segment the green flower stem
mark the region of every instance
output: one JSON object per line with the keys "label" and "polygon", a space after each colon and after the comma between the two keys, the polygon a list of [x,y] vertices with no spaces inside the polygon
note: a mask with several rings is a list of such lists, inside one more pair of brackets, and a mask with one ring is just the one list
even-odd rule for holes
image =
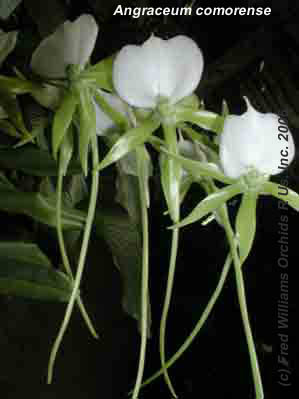
{"label": "green flower stem", "polygon": [[[62,196],[63,173],[60,168],[59,170],[57,186],[57,198],[56,213],[57,229],[58,241],[63,264],[66,271],[69,277],[74,280],[73,272],[72,272],[70,264],[65,245],[62,228],[61,212]],[[77,301],[79,309],[86,324],[91,333],[94,338],[98,338],[98,334],[93,326],[88,314],[82,301],[79,295]]]}
{"label": "green flower stem", "polygon": [[48,384],[51,383],[53,375],[53,369],[57,353],[65,332],[69,323],[75,301],[77,297],[80,284],[83,272],[88,246],[91,231],[96,207],[97,198],[99,182],[99,174],[97,167],[99,160],[97,142],[96,136],[92,135],[93,168],[92,175],[91,194],[85,227],[79,259],[78,267],[77,269],[72,293],[66,309],[65,316],[56,339],[52,348],[48,369]]}
{"label": "green flower stem", "polygon": [[139,191],[141,204],[143,244],[142,267],[141,290],[141,344],[139,360],[138,370],[133,393],[133,399],[138,399],[139,392],[141,387],[145,364],[147,337],[148,313],[148,291],[149,269],[149,248],[148,225],[147,200],[146,195],[146,190],[141,157],[143,155],[138,152],[138,147],[136,151],[137,158],[137,162],[139,186]]}
{"label": "green flower stem", "polygon": [[[223,269],[221,273],[220,278],[215,290],[206,307],[200,319],[192,331],[183,344],[178,350],[165,364],[165,366],[167,369],[172,366],[189,347],[200,331],[202,327],[208,318],[213,308],[221,293],[229,271],[231,264],[232,259],[229,253],[225,262]],[[147,379],[141,386],[144,387],[156,379],[163,374],[163,370],[161,369]]]}
{"label": "green flower stem", "polygon": [[[258,362],[255,346],[251,330],[248,312],[247,308],[245,288],[242,267],[242,263],[240,260],[238,252],[238,245],[232,228],[230,222],[227,210],[225,206],[219,208],[218,212],[230,246],[234,265],[236,283],[240,309],[249,353],[254,384],[255,389],[256,399],[263,399],[264,397],[262,382]],[[216,188],[212,180],[210,178],[205,188],[207,193],[214,192]]]}
{"label": "green flower stem", "polygon": [[223,221],[223,226],[225,230],[230,246],[234,264],[235,275],[240,308],[245,333],[249,352],[252,371],[255,390],[256,399],[263,399],[264,397],[262,382],[261,378],[255,346],[251,330],[247,307],[246,300],[246,296],[243,276],[242,269],[242,265],[240,261],[237,249],[237,244],[227,213],[226,217],[222,219]]}
{"label": "green flower stem", "polygon": [[165,348],[166,328],[167,320],[170,304],[173,286],[174,281],[176,261],[178,248],[179,230],[177,228],[173,230],[172,235],[171,252],[169,268],[167,286],[160,325],[160,356],[162,368],[165,380],[170,390],[173,397],[177,398],[177,396],[170,380],[167,370],[166,363]]}
{"label": "green flower stem", "polygon": [[[178,228],[174,228],[172,234],[171,250],[169,267],[167,285],[160,325],[160,335],[159,339],[160,355],[161,364],[165,381],[173,397],[178,398],[173,387],[167,371],[165,351],[166,329],[168,315],[171,299],[174,281],[176,262],[177,254],[178,250],[179,230]],[[169,167],[169,201],[172,203],[167,205],[170,207],[170,213],[174,222],[178,222],[180,210],[180,195],[179,184],[180,166],[175,160],[169,159],[170,164]],[[178,153],[178,149],[176,131],[175,125],[167,124],[163,124],[165,139],[168,150],[175,153]]]}

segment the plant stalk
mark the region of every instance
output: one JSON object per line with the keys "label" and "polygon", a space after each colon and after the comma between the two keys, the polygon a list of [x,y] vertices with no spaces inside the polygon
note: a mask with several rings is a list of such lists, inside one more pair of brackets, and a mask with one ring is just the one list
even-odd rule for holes
{"label": "plant stalk", "polygon": [[91,231],[96,208],[99,183],[99,172],[97,168],[99,161],[97,142],[96,136],[92,135],[92,142],[93,168],[92,172],[91,195],[89,205],[83,237],[83,240],[80,253],[77,271],[76,272],[72,293],[66,309],[65,316],[51,351],[48,369],[48,384],[52,383],[54,365],[57,354],[64,335],[69,323],[73,309],[75,301],[77,297],[80,284],[84,268]]}
{"label": "plant stalk", "polygon": [[144,372],[146,352],[148,323],[148,292],[149,270],[149,248],[148,225],[148,218],[147,203],[146,192],[142,162],[142,154],[137,148],[136,152],[137,160],[138,177],[139,185],[139,190],[141,205],[142,227],[143,242],[142,257],[142,265],[141,288],[141,343],[137,375],[133,392],[133,399],[138,399],[139,392],[141,387]]}
{"label": "plant stalk", "polygon": [[[71,268],[69,259],[67,253],[64,240],[62,226],[61,214],[62,194],[63,177],[63,173],[59,170],[57,186],[57,198],[56,213],[57,229],[58,241],[63,265],[69,277],[74,281],[74,277]],[[98,335],[91,321],[83,303],[79,295],[77,301],[79,309],[86,324],[89,330],[94,338],[98,339]]]}

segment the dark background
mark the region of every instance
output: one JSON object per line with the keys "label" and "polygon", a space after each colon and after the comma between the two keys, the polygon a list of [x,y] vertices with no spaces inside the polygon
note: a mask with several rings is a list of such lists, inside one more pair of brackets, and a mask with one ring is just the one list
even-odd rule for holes
{"label": "dark background", "polygon": [[[153,32],[165,38],[184,33],[193,38],[203,50],[206,66],[197,94],[204,99],[208,109],[219,111],[225,98],[232,113],[244,112],[246,108],[241,96],[246,95],[260,112],[285,113],[298,148],[299,110],[299,8],[295,1],[247,1],[237,2],[197,1],[194,6],[272,6],[272,15],[268,17],[233,17],[200,16],[167,18],[145,17],[138,19],[112,15],[118,3],[114,1],[59,1],[43,2],[31,0],[24,2],[9,20],[1,23],[2,30],[19,29],[23,37],[16,64],[23,65],[41,39],[67,18],[74,19],[82,13],[92,13],[99,23],[100,31],[94,58],[95,62],[129,43],[141,43]],[[83,296],[101,336],[97,343],[91,339],[76,310],[57,359],[53,385],[47,386],[45,382],[49,350],[63,316],[64,307],[56,304],[41,303],[10,297],[0,296],[0,394],[2,398],[12,399],[26,396],[45,399],[70,397],[79,398],[125,398],[135,379],[139,349],[139,338],[135,321],[124,313],[121,306],[122,283],[109,251],[103,242],[95,240],[91,243],[82,290]],[[220,300],[197,340],[170,371],[171,376],[180,398],[254,398],[250,366],[238,305],[233,273],[231,273]],[[277,382],[277,356],[278,352],[277,303],[279,296],[280,271],[277,265],[279,255],[278,234],[279,213],[276,199],[263,198],[259,201],[257,213],[257,232],[253,250],[244,267],[249,311],[263,378],[266,399],[274,397],[289,398],[288,388],[281,389]],[[215,221],[204,228],[196,224],[182,230],[175,286],[168,327],[167,350],[169,354],[174,352],[193,328],[215,287],[228,249],[223,232]],[[158,342],[159,321],[166,285],[170,236],[165,228],[171,222],[161,214],[166,207],[161,195],[154,195],[150,212],[151,266],[152,337],[149,342],[145,376],[149,375],[159,367]],[[297,302],[296,298],[298,257],[296,245],[298,234],[298,215],[289,209],[289,330],[290,336],[289,357],[293,371],[297,351],[296,326]],[[142,391],[141,398],[170,397],[162,378]],[[121,3],[127,6],[183,6],[183,1],[131,1]],[[298,154],[287,172],[290,187],[299,192]],[[197,203],[203,194],[196,185],[188,195],[182,213],[187,214]],[[57,254],[55,243],[44,242],[40,237],[41,244],[49,253]],[[234,216],[239,203],[238,199],[229,204],[230,214]],[[279,181],[284,177],[280,175],[273,180]],[[259,72],[262,60],[265,68]]]}

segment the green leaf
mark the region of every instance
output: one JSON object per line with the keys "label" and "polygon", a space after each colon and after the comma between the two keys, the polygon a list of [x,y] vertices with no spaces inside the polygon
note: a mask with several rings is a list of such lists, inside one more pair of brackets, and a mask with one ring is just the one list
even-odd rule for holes
{"label": "green leaf", "polygon": [[46,108],[48,108],[52,110],[57,110],[57,109],[61,103],[63,96],[62,89],[58,87],[43,83],[43,84],[38,85],[32,90],[31,94],[36,101],[41,105]]}
{"label": "green leaf", "polygon": [[96,64],[90,67],[82,74],[82,78],[87,81],[91,81],[90,82],[93,86],[94,84],[100,88],[110,91],[113,91],[112,68],[115,55],[112,55],[102,60]]}
{"label": "green leaf", "polygon": [[184,122],[188,122],[193,123],[200,127],[218,134],[222,130],[224,117],[215,113],[209,111],[201,110],[195,111],[184,109],[177,109],[175,115],[177,123]]}
{"label": "green leaf", "polygon": [[294,210],[299,211],[299,195],[294,191],[280,184],[278,184],[268,181],[262,185],[261,192],[261,194],[268,194],[273,196],[289,204]]}
{"label": "green leaf", "polygon": [[49,260],[40,250],[35,244],[15,242],[0,242],[0,294],[20,296],[33,299],[66,302],[68,301],[72,291],[72,286],[71,282],[66,275],[59,271],[54,269]]}
{"label": "green leaf", "polygon": [[7,120],[0,120],[0,130],[2,131],[8,135],[12,137],[19,138],[21,137],[21,135],[13,124]]}
{"label": "green leaf", "polygon": [[15,9],[22,1],[23,0],[0,0],[0,18],[5,19],[6,19],[12,14]]}
{"label": "green leaf", "polygon": [[[0,66],[7,57],[14,49],[16,44],[18,32],[17,31],[13,31],[5,33],[0,29]],[[1,0],[0,0],[0,4],[1,4]]]}
{"label": "green leaf", "polygon": [[[161,181],[163,190],[167,204],[170,215],[172,219],[175,223],[178,222],[179,217],[180,201],[180,184],[182,173],[181,168],[181,164],[171,157],[165,156],[164,154],[160,156],[160,161]],[[172,125],[163,124],[164,136],[167,147],[173,153],[178,153],[179,149],[178,147],[177,138],[176,127]]]}
{"label": "green leaf", "polygon": [[148,204],[150,199],[149,186],[149,179],[153,173],[153,167],[150,156],[145,146],[141,144],[138,149],[129,153],[116,162],[116,168],[118,173],[116,183],[116,192],[115,199],[128,213],[133,222],[140,226],[141,226],[141,218],[140,197],[138,177],[137,178],[138,173],[137,156],[136,152],[139,151],[141,152],[143,166],[142,167],[143,180],[145,185],[144,190],[145,190]]}
{"label": "green leaf", "polygon": [[184,200],[184,199],[188,192],[193,182],[193,178],[188,175],[187,176],[183,176],[182,180],[181,178],[180,189],[180,203],[182,204]]}
{"label": "green leaf", "polygon": [[136,149],[140,145],[144,144],[155,130],[159,127],[161,121],[153,116],[146,120],[138,127],[130,129],[129,131],[122,136],[120,138],[114,145],[99,165],[99,169],[103,169],[117,161],[125,155],[131,151]]}
{"label": "green leaf", "polygon": [[3,189],[8,189],[15,190],[15,187],[13,185],[6,177],[1,171],[0,173],[0,189],[5,188]]}
{"label": "green leaf", "polygon": [[255,235],[256,229],[256,215],[257,193],[252,191],[248,191],[243,194],[241,203],[236,219],[236,231],[239,243],[240,258],[242,265],[249,254],[252,247]]}
{"label": "green leaf", "polygon": [[0,91],[7,92],[11,94],[17,95],[29,93],[36,89],[36,85],[33,83],[27,80],[16,77],[8,77],[1,75],[0,76]]}
{"label": "green leaf", "polygon": [[[58,172],[58,165],[56,161],[52,158],[48,151],[42,150],[35,147],[31,145],[27,145],[21,148],[11,149],[0,149],[0,167],[13,170],[18,170],[34,176],[57,176]],[[68,168],[68,174],[76,174],[81,173],[81,168],[79,162],[71,162]]]}
{"label": "green leaf", "polygon": [[22,134],[25,138],[29,136],[30,136],[30,134],[26,128],[21,109],[20,108],[16,95],[13,95],[9,93],[0,91],[0,99],[1,105],[4,109],[7,114],[10,121]]}
{"label": "green leaf", "polygon": [[66,203],[70,204],[71,207],[74,207],[79,203],[87,198],[89,194],[88,192],[88,188],[86,180],[84,177],[83,173],[72,176],[64,185],[64,195]]}
{"label": "green leaf", "polygon": [[183,168],[193,176],[195,180],[201,179],[203,177],[209,177],[227,184],[231,184],[236,182],[236,180],[229,177],[223,174],[218,168],[216,164],[210,163],[206,163],[192,160],[173,153],[162,147],[161,150],[170,157],[173,158],[179,162]]}
{"label": "green leaf", "polygon": [[60,166],[63,175],[65,176],[67,172],[68,167],[72,157],[74,148],[74,137],[73,139],[74,134],[74,130],[72,126],[70,126],[67,133],[64,138],[61,145],[59,157],[60,158],[59,163],[60,163],[59,168]]}
{"label": "green leaf", "polygon": [[57,159],[57,153],[64,138],[70,126],[79,100],[77,93],[69,89],[66,93],[59,108],[58,109],[55,114],[53,123],[52,140],[52,147],[54,158]]}
{"label": "green leaf", "polygon": [[86,177],[88,170],[88,164],[89,144],[92,136],[96,135],[96,117],[95,110],[90,91],[86,87],[82,87],[80,91],[79,119],[79,154],[82,168]]}
{"label": "green leaf", "polygon": [[195,222],[199,220],[207,215],[212,212],[215,211],[231,198],[243,192],[244,190],[244,185],[241,183],[235,183],[224,188],[220,189],[213,193],[209,195],[199,203],[189,215],[184,219],[177,224],[171,227],[182,227]]}
{"label": "green leaf", "polygon": [[116,183],[116,192],[115,201],[119,203],[128,213],[133,223],[139,225],[141,221],[140,220],[141,209],[140,208],[140,199],[138,181],[138,177],[124,173],[118,166],[117,163],[117,168],[119,172]]}
{"label": "green leaf", "polygon": [[229,114],[229,109],[227,104],[225,100],[223,100],[222,105],[222,118],[221,118],[217,127],[217,135],[214,136],[213,139],[214,144],[218,147],[219,147],[220,137],[220,135],[223,131],[225,120],[226,118]]}
{"label": "green leaf", "polygon": [[0,108],[0,120],[4,119],[8,117],[7,113],[5,111],[1,105]]}
{"label": "green leaf", "polygon": [[[12,187],[4,187],[0,184],[0,209],[9,213],[20,214],[26,215],[34,219],[34,220],[52,227],[56,227],[56,203],[55,198],[47,198],[38,193],[28,192],[22,192],[16,189],[12,189]],[[77,210],[64,207],[62,209],[62,224],[64,229],[81,229],[85,220],[85,215],[81,212]]]}
{"label": "green leaf", "polygon": [[170,164],[169,165],[169,160],[165,154],[161,153],[159,157],[160,175],[161,182],[162,188],[165,198],[167,204],[168,210],[167,212],[171,214],[171,216],[175,217],[176,210],[172,209],[172,205],[170,193],[170,187],[171,185],[169,168]]}
{"label": "green leaf", "polygon": [[140,176],[141,176],[142,184],[142,190],[145,194],[147,207],[149,208],[150,204],[150,192],[149,188],[150,166],[150,158],[145,146],[144,144],[143,146],[141,146],[137,147],[136,151],[137,167],[136,173]]}
{"label": "green leaf", "polygon": [[44,177],[39,185],[39,192],[42,196],[49,197],[53,197],[53,198],[57,196],[56,192],[56,188],[51,178],[47,177]]}
{"label": "green leaf", "polygon": [[140,307],[141,299],[141,281],[142,259],[142,247],[141,238],[137,226],[132,221],[128,214],[118,209],[102,209],[97,211],[95,221],[96,233],[105,240],[111,251],[114,261],[120,272],[123,283],[123,297],[122,302],[124,310],[132,317],[139,321],[141,320],[141,311]]}

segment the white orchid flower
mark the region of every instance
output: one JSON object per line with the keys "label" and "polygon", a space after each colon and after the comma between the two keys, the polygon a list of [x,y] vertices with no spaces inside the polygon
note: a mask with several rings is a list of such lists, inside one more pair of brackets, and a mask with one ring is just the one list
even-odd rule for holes
{"label": "white orchid flower", "polygon": [[168,40],[161,39],[153,35],[140,46],[136,45],[128,45],[122,48],[115,59],[113,67],[113,78],[114,86],[120,97],[124,99],[127,103],[135,107],[151,108],[155,108],[158,104],[161,98],[167,98],[170,104],[175,104],[183,98],[192,94],[200,81],[203,69],[203,57],[201,51],[193,40],[185,36],[180,35]]}
{"label": "white orchid flower", "polygon": [[56,31],[51,35],[44,39],[32,55],[31,66],[32,70],[38,74],[50,78],[59,78],[66,77],[66,68],[70,65],[77,65],[83,70],[90,57],[95,45],[98,33],[98,26],[92,15],[83,14],[73,22],[67,21],[58,27]]}
{"label": "white orchid flower", "polygon": [[[220,139],[220,161],[223,169],[226,175],[233,178],[237,178],[248,173],[252,169],[261,174],[266,175],[274,175],[282,172],[281,165],[282,158],[285,159],[285,163],[290,164],[294,157],[295,151],[295,147],[292,135],[285,124],[283,125],[279,122],[279,116],[271,113],[264,114],[257,111],[252,107],[248,99],[244,97],[247,104],[247,111],[241,115],[230,115],[226,117],[223,130]],[[284,128],[279,127],[284,126]]]}

